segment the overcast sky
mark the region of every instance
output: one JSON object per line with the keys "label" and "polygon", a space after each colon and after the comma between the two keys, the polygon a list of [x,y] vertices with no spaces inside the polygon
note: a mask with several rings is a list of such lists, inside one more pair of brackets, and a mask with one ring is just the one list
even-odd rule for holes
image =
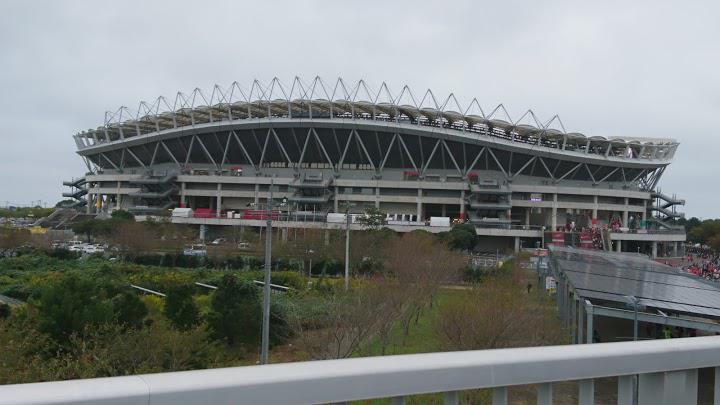
{"label": "overcast sky", "polygon": [[172,99],[177,91],[191,92],[195,87],[211,90],[215,82],[226,88],[235,80],[248,86],[255,77],[265,82],[276,76],[288,83],[297,75],[310,82],[316,74],[333,83],[339,75],[348,80],[364,79],[376,89],[384,80],[396,94],[407,83],[419,94],[429,87],[441,99],[453,91],[464,104],[476,96],[486,111],[503,102],[515,119],[530,107],[544,121],[559,113],[567,129],[591,135],[673,137],[682,143],[660,186],[664,192],[686,197],[688,216],[717,217],[719,146],[716,133],[720,102],[720,1],[669,2],[651,1],[554,2],[446,1],[424,4],[420,1],[319,1],[213,2],[53,1],[3,1],[0,5],[0,205],[40,200],[52,204],[61,199],[62,181],[82,175],[85,169],[71,136],[77,131],[102,125],[105,111],[125,106],[135,109],[141,100],[153,101],[160,94]]}

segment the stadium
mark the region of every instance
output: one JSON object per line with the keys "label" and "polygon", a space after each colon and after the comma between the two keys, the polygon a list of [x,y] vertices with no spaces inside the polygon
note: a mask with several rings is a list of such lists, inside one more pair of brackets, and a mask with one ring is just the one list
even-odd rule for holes
{"label": "stadium", "polygon": [[[226,90],[216,85],[209,94],[197,88],[189,94],[178,93],[172,102],[161,96],[151,103],[141,102],[135,112],[125,107],[106,115],[103,125],[74,134],[77,151],[89,170],[84,176],[63,183],[72,189],[63,195],[74,198],[90,215],[123,208],[141,216],[161,214],[178,207],[192,208],[189,215],[172,215],[172,222],[215,227],[233,225],[264,226],[265,212],[271,212],[279,228],[310,227],[344,227],[345,213],[360,214],[373,207],[386,214],[386,225],[397,231],[425,230],[442,233],[458,222],[471,223],[487,248],[527,248],[562,242],[619,251],[642,252],[656,256],[679,256],[686,233],[671,222],[683,215],[675,209],[685,201],[658,191],[656,186],[671,162],[679,144],[673,139],[633,137],[606,137],[567,131],[558,115],[542,122],[531,110],[513,119],[502,104],[485,112],[476,99],[462,107],[454,95],[437,99],[432,91],[415,94],[407,85],[394,94],[384,82],[378,89],[370,89],[364,81],[326,83],[318,77],[308,83],[296,78],[288,85],[275,78],[265,85],[256,80],[248,88],[234,83]],[[266,202],[271,191],[275,202],[269,211]]]}

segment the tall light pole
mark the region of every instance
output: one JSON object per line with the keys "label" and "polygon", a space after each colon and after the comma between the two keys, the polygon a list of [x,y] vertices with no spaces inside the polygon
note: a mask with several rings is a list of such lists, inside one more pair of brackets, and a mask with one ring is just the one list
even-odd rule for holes
{"label": "tall light pole", "polygon": [[350,209],[349,203],[346,206],[346,233],[345,256],[345,290],[348,291],[349,289],[349,257],[350,235],[350,220],[349,207]]}
{"label": "tall light pole", "polygon": [[269,339],[270,305],[271,262],[272,236],[272,189],[274,185],[274,178],[271,178],[271,182],[267,201],[266,236],[264,276],[263,295],[263,306],[262,329],[261,354],[260,364],[268,364]]}

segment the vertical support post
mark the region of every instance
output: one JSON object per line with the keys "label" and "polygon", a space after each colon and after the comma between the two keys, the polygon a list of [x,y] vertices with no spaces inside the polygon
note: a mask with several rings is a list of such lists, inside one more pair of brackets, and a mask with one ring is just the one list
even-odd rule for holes
{"label": "vertical support post", "polygon": [[720,405],[720,367],[715,367],[714,370],[714,402],[713,400],[714,405]]}
{"label": "vertical support post", "polygon": [[593,343],[593,307],[590,302],[586,300],[585,302],[587,318],[586,327],[586,343],[590,344]]}
{"label": "vertical support post", "polygon": [[638,388],[638,405],[655,405],[664,403],[665,385],[665,373],[659,372],[657,373],[647,373],[639,375]]}
{"label": "vertical support post", "polygon": [[552,383],[543,383],[538,386],[537,393],[537,405],[552,405]]}
{"label": "vertical support post", "polygon": [[530,214],[531,208],[529,207],[525,209],[525,226],[528,227],[529,227],[530,223]]}
{"label": "vertical support post", "polygon": [[578,385],[579,389],[579,405],[594,405],[594,381],[591,379],[587,380],[583,380],[579,381]]}
{"label": "vertical support post", "polygon": [[349,262],[350,232],[350,223],[351,218],[349,212],[349,203],[346,208],[346,233],[345,256],[345,278],[344,283],[345,291],[349,291]]}
{"label": "vertical support post", "polygon": [[657,253],[658,243],[655,241],[653,241],[652,244],[652,253],[651,257],[652,259],[656,259],[657,257]]}
{"label": "vertical support post", "polygon": [[492,405],[508,405],[508,394],[507,387],[497,387],[493,389],[492,396]]}
{"label": "vertical support post", "polygon": [[596,194],[593,199],[593,208],[592,219],[597,220],[598,212],[598,197]]}
{"label": "vertical support post", "polygon": [[517,235],[514,239],[514,251],[515,253],[519,253],[520,249],[520,237],[518,236]]}
{"label": "vertical support post", "polygon": [[267,202],[266,243],[263,294],[263,314],[261,352],[261,364],[268,364],[269,342],[270,303],[271,263],[272,241],[272,190],[274,183],[272,177],[268,195]]}
{"label": "vertical support post", "polygon": [[422,188],[418,188],[417,203],[417,209],[416,207],[418,221],[424,221],[424,219],[422,215]]}
{"label": "vertical support post", "polygon": [[554,193],[553,196],[552,212],[551,217],[551,231],[554,232],[557,228],[557,201],[558,203],[557,193]]}
{"label": "vertical support post", "polygon": [[571,338],[571,342],[575,342],[577,337],[577,331],[576,304],[576,300],[573,298],[569,299],[570,319]]}
{"label": "vertical support post", "polygon": [[181,205],[186,207],[186,184],[184,181],[181,183],[180,200]]}
{"label": "vertical support post", "polygon": [[334,212],[338,212],[339,207],[338,198],[339,187],[335,185],[334,190]]}
{"label": "vertical support post", "polygon": [[633,405],[634,393],[633,375],[618,376],[618,396],[617,394],[618,401],[618,405]]}
{"label": "vertical support post", "polygon": [[458,405],[459,403],[459,399],[458,392],[456,391],[451,391],[449,392],[445,392],[444,396],[444,400],[443,404],[446,405]]}
{"label": "vertical support post", "polygon": [[[697,405],[697,370],[688,370],[670,371],[664,373],[664,403],[669,404]],[[694,384],[691,382],[693,375],[695,379]]]}
{"label": "vertical support post", "polygon": [[584,315],[585,309],[582,300],[578,300],[577,304],[578,306],[578,336],[577,343],[581,345],[584,341]]}
{"label": "vertical support post", "polygon": [[221,183],[217,183],[216,200],[216,217],[220,217],[221,216],[222,204],[222,187]]}

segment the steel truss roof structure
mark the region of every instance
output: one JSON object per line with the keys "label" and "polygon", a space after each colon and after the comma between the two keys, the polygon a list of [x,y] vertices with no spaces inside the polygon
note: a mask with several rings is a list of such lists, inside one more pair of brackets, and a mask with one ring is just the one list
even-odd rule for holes
{"label": "steel truss roof structure", "polygon": [[325,168],[338,172],[345,168],[375,170],[379,175],[385,167],[411,169],[423,175],[430,169],[454,170],[463,177],[473,170],[496,170],[509,180],[521,175],[545,177],[553,181],[582,180],[598,184],[605,182],[621,182],[652,190],[673,156],[679,143],[671,139],[590,137],[566,131],[558,115],[543,124],[530,109],[514,121],[501,103],[486,115],[475,98],[467,108],[462,108],[452,93],[440,104],[429,89],[419,101],[407,85],[395,98],[385,83],[375,93],[362,81],[350,86],[339,78],[332,90],[318,77],[307,86],[297,77],[289,87],[274,79],[265,87],[255,80],[247,91],[235,82],[226,92],[216,85],[209,98],[198,88],[189,95],[178,93],[172,106],[161,96],[152,104],[141,102],[134,115],[126,106],[107,114],[104,125],[75,135],[78,151],[90,167],[124,170],[129,167],[146,167],[169,162],[180,167],[190,164],[204,164],[220,168],[227,164],[248,164],[259,172],[262,167]]}

